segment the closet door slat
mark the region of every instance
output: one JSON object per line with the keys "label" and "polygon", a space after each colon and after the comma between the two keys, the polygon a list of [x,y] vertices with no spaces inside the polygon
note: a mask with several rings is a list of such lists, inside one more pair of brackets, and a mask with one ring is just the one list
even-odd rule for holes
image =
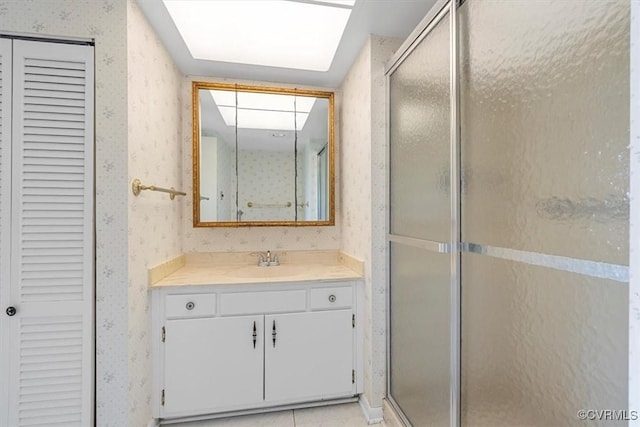
{"label": "closet door slat", "polygon": [[[93,160],[93,47],[85,46],[13,40],[13,92],[11,194],[11,297],[18,309],[10,329],[13,366],[9,378],[11,390],[8,426],[48,425],[71,426],[91,425],[93,416],[93,333],[92,329],[93,285],[93,175],[94,171]],[[7,246],[3,238],[3,253]]]}

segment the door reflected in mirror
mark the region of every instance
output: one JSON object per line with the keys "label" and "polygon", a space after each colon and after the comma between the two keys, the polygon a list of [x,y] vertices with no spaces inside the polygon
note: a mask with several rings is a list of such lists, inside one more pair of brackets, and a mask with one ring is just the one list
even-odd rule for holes
{"label": "door reflected in mirror", "polygon": [[333,116],[334,100],[332,92],[328,92],[193,82],[194,118],[194,227],[277,225],[335,225],[334,203],[335,196]]}

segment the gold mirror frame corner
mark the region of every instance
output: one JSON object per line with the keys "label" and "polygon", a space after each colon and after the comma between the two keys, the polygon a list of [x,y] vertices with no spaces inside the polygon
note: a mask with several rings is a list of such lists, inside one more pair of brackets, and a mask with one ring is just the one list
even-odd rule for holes
{"label": "gold mirror frame corner", "polygon": [[[229,228],[246,227],[299,227],[322,226],[335,226],[336,215],[335,210],[336,189],[335,184],[335,160],[336,156],[335,147],[335,92],[305,89],[235,84],[199,81],[192,81],[192,166],[193,228],[212,228],[225,227]],[[328,99],[329,106],[328,115],[329,179],[329,216],[328,220],[298,221],[226,221],[206,222],[200,221],[200,208],[199,197],[200,193],[199,178],[199,160],[200,128],[199,105],[199,93],[200,89],[223,90],[234,90],[246,92],[311,96]]]}

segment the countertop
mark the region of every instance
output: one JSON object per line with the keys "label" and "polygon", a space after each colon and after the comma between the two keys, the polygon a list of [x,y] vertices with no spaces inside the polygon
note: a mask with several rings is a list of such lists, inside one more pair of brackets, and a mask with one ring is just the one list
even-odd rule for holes
{"label": "countertop", "polygon": [[[151,288],[158,288],[174,286],[213,285],[253,284],[262,283],[279,283],[294,282],[355,280],[362,279],[362,274],[346,266],[349,261],[341,263],[338,258],[310,260],[308,256],[304,259],[294,259],[299,262],[283,263],[278,266],[260,267],[255,264],[251,264],[235,262],[227,263],[205,263],[201,257],[196,259],[195,263],[187,263],[162,279],[150,285]],[[294,257],[288,257],[293,261]]]}

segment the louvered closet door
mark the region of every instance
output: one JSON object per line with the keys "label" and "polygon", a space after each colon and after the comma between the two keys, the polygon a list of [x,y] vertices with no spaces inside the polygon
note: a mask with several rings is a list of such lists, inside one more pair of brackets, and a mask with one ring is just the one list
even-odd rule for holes
{"label": "louvered closet door", "polygon": [[85,46],[22,41],[14,40],[13,45],[12,236],[11,243],[11,298],[18,311],[11,320],[9,426],[88,426],[92,424],[93,380],[92,307],[93,301],[93,47]]}
{"label": "louvered closet door", "polygon": [[2,311],[0,311],[0,426],[8,425],[8,412],[4,409],[9,395],[8,382],[8,352],[4,350],[9,348],[8,322],[10,318],[3,311],[10,305],[9,290],[10,276],[9,272],[10,262],[10,200],[11,190],[10,186],[11,180],[11,116],[10,112],[11,98],[11,76],[12,72],[11,65],[11,40],[5,39],[0,39],[0,307]]}

